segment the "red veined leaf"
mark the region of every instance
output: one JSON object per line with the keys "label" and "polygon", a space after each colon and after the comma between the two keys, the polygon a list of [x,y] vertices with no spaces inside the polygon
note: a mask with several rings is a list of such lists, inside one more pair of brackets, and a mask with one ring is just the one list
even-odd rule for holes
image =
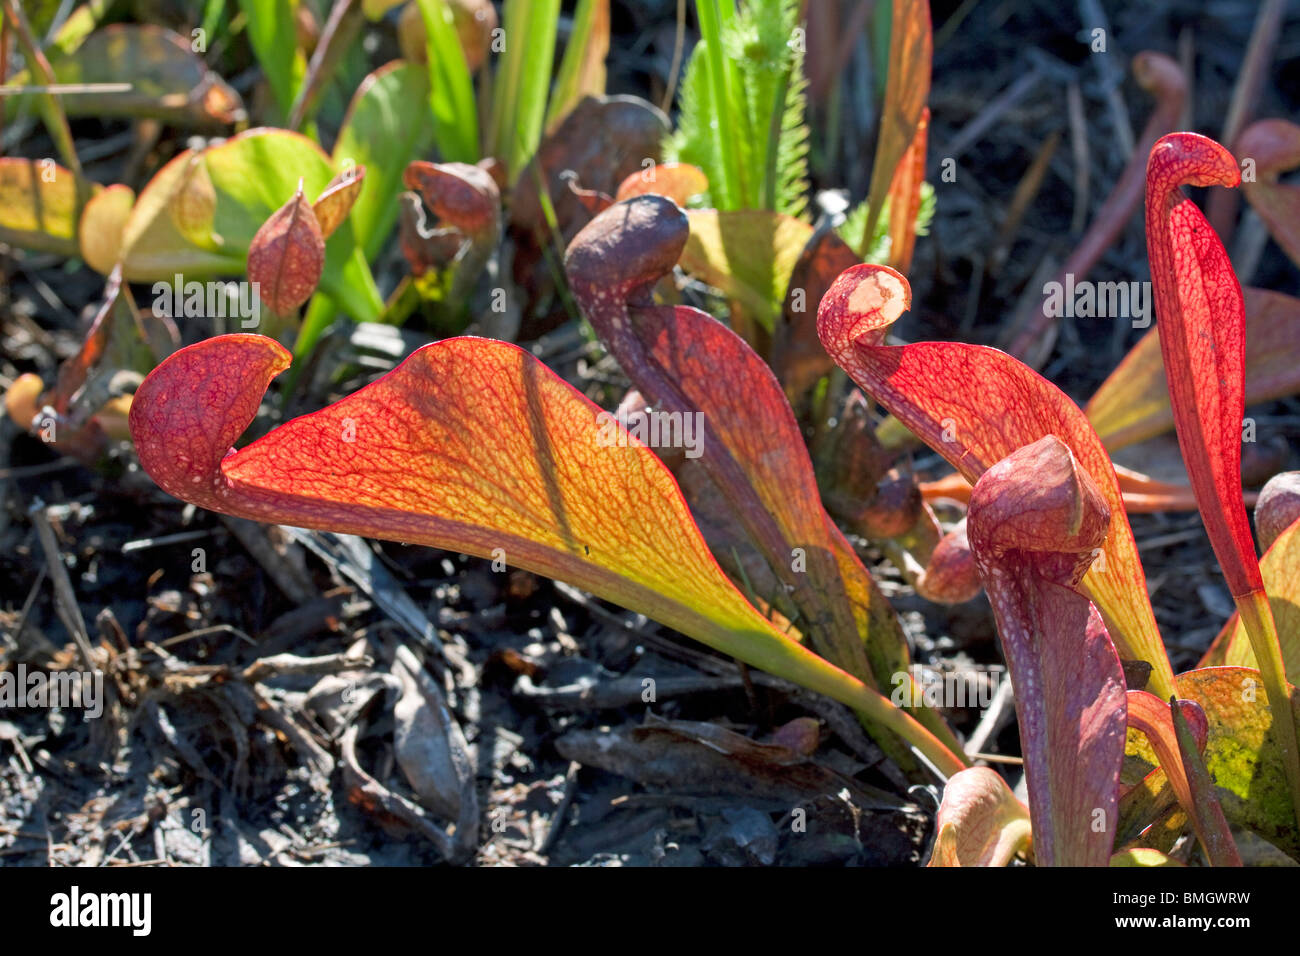
{"label": "red veined leaf", "polygon": [[1262,589],[1247,516],[1241,501],[1241,424],[1244,413],[1244,367],[1245,317],[1243,295],[1228,257],[1201,211],[1181,193],[1180,185],[1236,185],[1241,178],[1233,157],[1215,141],[1195,134],[1179,133],[1163,137],[1153,149],[1148,162],[1147,235],[1164,367],[1178,372],[1167,378],[1177,435],[1208,533],[1234,597]]}
{"label": "red veined leaf", "polygon": [[1067,445],[1103,495],[1110,509],[1110,528],[1095,565],[1084,578],[1084,586],[1106,621],[1112,638],[1124,659],[1143,660],[1152,665],[1151,688],[1160,694],[1172,693],[1172,672],[1146,592],[1145,579],[1113,467],[1103,447],[1081,410],[1057,387],[1005,353],[986,347],[956,343],[917,343],[899,347],[882,345],[886,330],[910,305],[910,287],[904,277],[888,267],[866,264],[843,272],[820,303],[818,331],[827,352],[860,386],[971,481],[1018,448],[1053,434]]}
{"label": "red veined leaf", "polygon": [[1119,774],[1124,754],[1125,681],[1118,655],[1093,605],[1076,589],[1110,527],[1109,505],[1063,441],[1049,434],[992,465],[974,485],[968,517],[968,533],[974,558],[991,603],[1013,687],[1028,789],[1036,862],[1040,865],[1103,866],[1111,855],[1117,816]]}
{"label": "red veined leaf", "polygon": [[[691,308],[644,306],[655,283],[670,271],[687,240],[688,219],[670,199],[647,194],[617,204],[596,217],[571,241],[565,261],[572,291],[595,330],[640,393],[662,414],[697,421],[699,462],[731,502],[740,521],[800,612],[797,624],[819,650],[848,670],[882,688],[907,662],[905,639],[879,589],[825,512],[799,426],[781,388],[768,366],[739,336],[707,314]],[[936,732],[956,746],[956,742],[931,712]]]}
{"label": "red veined leaf", "polygon": [[446,224],[454,227],[475,241],[499,238],[501,227],[500,193],[490,173],[478,166],[464,163],[437,164],[424,161],[415,161],[409,164],[404,174],[404,185],[419,192],[429,210]]}
{"label": "red veined leaf", "polygon": [[[1208,724],[1203,710],[1193,701],[1176,701],[1180,705],[1190,705],[1185,713],[1180,706],[1180,717],[1191,745],[1190,756],[1175,726],[1175,719],[1171,705],[1144,691],[1133,690],[1127,693],[1128,725],[1144,734],[1159,759],[1159,764],[1184,811],[1192,821],[1199,839],[1213,865],[1242,865],[1211,784],[1207,791],[1200,755],[1206,744]],[[1193,756],[1199,772],[1187,766]],[[1192,777],[1198,778],[1193,786]]]}
{"label": "red veined leaf", "polygon": [[618,187],[614,198],[616,202],[646,194],[656,194],[671,199],[684,209],[690,199],[706,192],[710,186],[706,175],[698,166],[675,162],[657,163],[627,176]]}
{"label": "red veined leaf", "polygon": [[1029,851],[1032,843],[1029,811],[1014,795],[1001,776],[988,767],[974,767],[960,772],[948,780],[944,788],[942,802],[937,813],[935,842],[928,867],[992,866],[1007,866],[1018,854]]}
{"label": "red veined leaf", "polygon": [[894,0],[891,7],[889,66],[876,150],[867,200],[869,212],[857,250],[862,256],[869,245],[891,185],[896,177],[899,164],[914,140],[930,90],[933,47],[929,0]]}
{"label": "red veined leaf", "polygon": [[325,245],[321,230],[311,206],[304,198],[301,182],[295,195],[269,217],[253,238],[248,254],[248,275],[251,281],[258,285],[261,298],[275,315],[289,315],[310,298],[319,283],[325,259]]}
{"label": "red veined leaf", "polygon": [[1199,208],[1181,193],[1181,185],[1238,185],[1241,176],[1233,156],[1216,141],[1191,133],[1174,133],[1159,139],[1148,160],[1146,230],[1161,347],[1178,440],[1206,530],[1250,639],[1273,711],[1282,716],[1278,723],[1297,819],[1300,823],[1300,754],[1280,647],[1242,498],[1241,468],[1241,429],[1244,412],[1245,314],[1241,288],[1223,246]]}
{"label": "red veined leaf", "polygon": [[285,424],[240,450],[229,448],[253,419],[270,379],[288,366],[288,353],[270,338],[227,334],[178,351],[161,363],[137,390],[129,419],[142,467],[169,493],[210,510],[260,520],[416,543],[490,557],[577,585],[693,636],[725,653],[840,700],[912,742],[948,775],[962,768],[962,762],[908,715],[852,677],[779,632],[744,600],[710,555],[668,470],[649,450],[618,427],[611,436],[600,409],[526,352],[505,342],[461,337],[425,346],[380,380],[330,406]]}
{"label": "red veined leaf", "polygon": [[890,238],[889,264],[903,274],[909,272],[916,239],[916,221],[921,203],[921,188],[924,181],[929,115],[929,108],[923,108],[910,144],[898,163],[888,192],[889,220],[888,234]]}
{"label": "red veined leaf", "polygon": [[[1084,410],[1110,452],[1168,431],[1174,423],[1159,341],[1159,329],[1153,327],[1137,344],[1096,391]],[[1254,404],[1300,392],[1300,365],[1293,360],[1292,346],[1300,337],[1300,299],[1267,290],[1247,287],[1243,292],[1246,318],[1245,404]]]}
{"label": "red veined leaf", "polygon": [[1254,176],[1243,183],[1243,190],[1248,201],[1268,227],[1272,236],[1294,262],[1300,266],[1300,185],[1279,183],[1280,173],[1300,166],[1300,125],[1282,119],[1266,119],[1255,123],[1242,132],[1235,145],[1243,160],[1250,160],[1254,165]]}

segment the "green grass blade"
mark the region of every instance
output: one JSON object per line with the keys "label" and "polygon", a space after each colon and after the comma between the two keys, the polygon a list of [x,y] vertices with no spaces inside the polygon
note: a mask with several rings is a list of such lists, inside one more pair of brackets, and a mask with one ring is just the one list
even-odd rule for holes
{"label": "green grass blade", "polygon": [[565,48],[555,87],[547,113],[545,126],[548,131],[553,130],[584,96],[603,94],[605,87],[605,63],[610,41],[610,19],[609,0],[580,0],[574,16],[573,28]]}
{"label": "green grass blade", "polygon": [[713,120],[713,136],[721,162],[721,180],[712,187],[713,194],[719,209],[736,209],[743,201],[743,190],[739,159],[731,131],[736,130],[731,87],[732,75],[723,52],[722,39],[722,26],[734,17],[734,8],[729,0],[695,0],[701,33],[701,42],[705,44],[708,81]]}
{"label": "green grass blade", "polygon": [[[524,34],[526,48],[513,97],[514,117],[510,151],[506,154],[512,182],[516,180],[523,169],[535,154],[540,143],[549,93],[560,8],[560,0],[529,0],[528,32]],[[509,33],[508,44],[519,34]],[[499,89],[498,98],[505,91]]]}
{"label": "green grass blade", "polygon": [[297,4],[296,0],[239,0],[239,6],[244,15],[246,23],[245,29],[251,46],[268,81],[278,110],[277,123],[283,122],[287,117],[306,74],[306,58],[298,46],[295,12]]}
{"label": "green grass blade", "polygon": [[478,120],[472,80],[452,19],[451,11],[444,0],[417,0],[425,27],[429,70],[429,102],[433,119],[434,139],[443,160],[472,163],[480,159]]}

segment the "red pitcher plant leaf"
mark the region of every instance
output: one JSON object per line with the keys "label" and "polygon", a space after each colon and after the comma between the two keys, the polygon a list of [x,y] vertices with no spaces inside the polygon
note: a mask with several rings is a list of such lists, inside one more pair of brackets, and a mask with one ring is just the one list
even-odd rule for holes
{"label": "red pitcher plant leaf", "polygon": [[1146,591],[1144,575],[1115,474],[1107,453],[1081,410],[1061,390],[1009,355],[988,347],[956,343],[925,342],[896,347],[883,345],[886,329],[910,307],[910,287],[905,278],[887,266],[859,265],[841,275],[820,303],[818,331],[827,352],[854,381],[972,482],[991,466],[1023,446],[1053,434],[1066,444],[1100,491],[1110,510],[1110,526],[1093,567],[1084,578],[1083,585],[1107,622],[1111,637],[1124,660],[1144,660],[1152,665],[1149,688],[1161,695],[1172,693],[1173,675]]}
{"label": "red pitcher plant leaf", "polygon": [[[1179,707],[1179,719],[1186,730],[1198,771],[1193,771],[1185,761],[1188,757],[1176,727],[1173,706],[1146,692],[1132,690],[1127,693],[1128,725],[1144,734],[1158,757],[1160,766],[1184,811],[1191,820],[1201,843],[1213,865],[1242,865],[1212,786],[1205,788],[1205,770],[1199,756],[1206,744],[1208,724],[1203,710],[1193,701],[1174,701]],[[1181,705],[1187,705],[1186,716]]]}
{"label": "red pitcher plant leaf", "polygon": [[[647,194],[614,205],[595,218],[572,240],[565,260],[572,291],[599,336],[637,388],[664,422],[697,423],[695,456],[732,503],[736,516],[789,594],[801,617],[795,622],[820,651],[856,675],[883,687],[908,664],[905,641],[882,594],[823,508],[815,476],[794,414],[771,370],[740,337],[707,314],[687,307],[655,307],[649,304],[650,290],[672,267],[687,241],[688,219],[670,199]],[[949,732],[931,711],[921,712],[937,733],[956,746]]]}
{"label": "red pitcher plant leaf", "polygon": [[967,521],[963,518],[953,530],[944,535],[931,554],[922,574],[915,584],[917,593],[928,600],[945,604],[955,604],[973,599],[982,588],[968,538]]}
{"label": "red pitcher plant leaf", "polygon": [[928,867],[953,867],[972,866],[995,867],[1006,866],[1018,855],[1029,851],[1032,843],[1029,811],[1014,795],[1001,776],[987,767],[974,767],[955,774],[946,784],[937,817],[935,842]]}
{"label": "red pitcher plant leaf", "polygon": [[1105,866],[1111,855],[1117,821],[1118,786],[1125,741],[1125,680],[1118,655],[1093,605],[1076,589],[1110,527],[1110,509],[1104,496],[1064,442],[1050,434],[991,465],[975,484],[968,513],[968,533],[974,558],[991,603],[1013,687],[1028,789],[1036,860],[1039,865]]}
{"label": "red pitcher plant leaf", "polygon": [[526,352],[510,344],[472,338],[447,339],[422,348],[385,377],[331,406],[283,425],[237,452],[230,447],[253,419],[270,379],[288,366],[288,352],[263,336],[227,334],[176,352],[151,372],[135,395],[129,422],[143,468],[169,493],[207,509],[253,519],[417,543],[492,558],[574,584],[668,625],[741,660],[812,688],[859,710],[912,743],[946,775],[960,771],[963,762],[908,715],[852,677],[779,632],[744,600],[710,555],[670,473],[651,451],[620,428],[611,436],[600,409]]}
{"label": "red pitcher plant leaf", "polygon": [[1248,634],[1273,711],[1284,716],[1278,723],[1298,823],[1300,819],[1300,751],[1273,614],[1266,596],[1248,520],[1242,500],[1241,457],[1245,362],[1245,308],[1240,286],[1224,248],[1200,209],[1183,195],[1180,186],[1238,185],[1241,175],[1233,156],[1216,141],[1191,133],[1174,133],[1159,139],[1148,160],[1146,230],[1161,347],[1177,435],[1206,530]]}

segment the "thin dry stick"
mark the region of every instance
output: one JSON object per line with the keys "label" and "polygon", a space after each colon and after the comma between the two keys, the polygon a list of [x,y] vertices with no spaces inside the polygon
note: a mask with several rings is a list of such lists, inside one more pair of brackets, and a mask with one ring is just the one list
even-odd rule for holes
{"label": "thin dry stick", "polygon": [[1086,121],[1081,91],[1077,81],[1071,79],[1067,91],[1067,101],[1074,165],[1074,205],[1070,230],[1072,235],[1079,233],[1087,223],[1088,204],[1090,191],[1090,159],[1088,150]]}
{"label": "thin dry stick", "polygon": [[668,83],[660,108],[666,113],[670,111],[675,93],[684,50],[686,0],[678,0],[677,7],[676,25],[673,55],[668,75]]}
{"label": "thin dry stick", "polygon": [[88,672],[95,669],[92,650],[88,632],[47,513],[45,503],[37,499],[28,511],[29,517],[36,530],[46,557],[47,566],[54,588],[56,613],[72,636]]}

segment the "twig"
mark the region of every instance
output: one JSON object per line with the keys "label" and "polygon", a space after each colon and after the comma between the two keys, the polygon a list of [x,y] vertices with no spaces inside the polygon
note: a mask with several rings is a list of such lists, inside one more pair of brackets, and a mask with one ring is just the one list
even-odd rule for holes
{"label": "twig", "polygon": [[28,514],[36,530],[46,557],[46,562],[54,587],[56,613],[73,638],[88,672],[95,669],[92,649],[87,628],[78,603],[43,501],[37,498],[29,509]]}

